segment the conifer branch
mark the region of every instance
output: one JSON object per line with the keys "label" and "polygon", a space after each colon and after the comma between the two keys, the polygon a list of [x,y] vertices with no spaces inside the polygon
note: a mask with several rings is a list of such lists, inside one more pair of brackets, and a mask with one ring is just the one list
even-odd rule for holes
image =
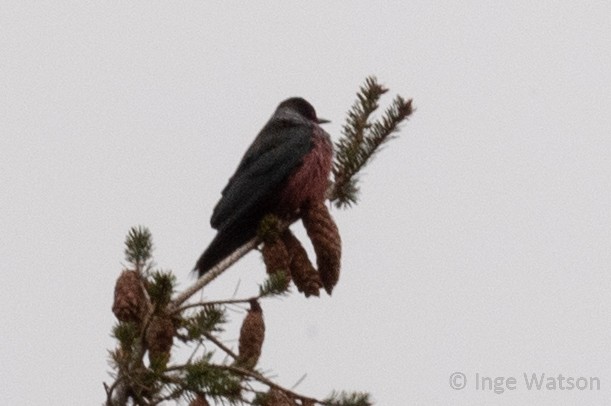
{"label": "conifer branch", "polygon": [[373,404],[369,394],[360,392],[349,393],[344,391],[339,392],[333,391],[329,398],[325,399],[324,404],[330,406],[369,406]]}
{"label": "conifer branch", "polygon": [[338,208],[349,206],[357,202],[359,189],[357,175],[371,160],[382,145],[392,139],[392,134],[398,131],[400,123],[407,119],[413,113],[412,100],[405,100],[400,96],[396,96],[391,105],[385,112],[381,119],[373,122],[371,120],[371,115],[378,109],[380,97],[387,92],[386,88],[378,84],[377,79],[371,75],[357,94],[357,100],[348,113],[348,117],[342,131],[343,135],[336,143],[335,159],[333,168],[334,186],[330,199]]}
{"label": "conifer branch", "polygon": [[299,394],[278,384],[255,371],[250,370],[234,366],[228,365],[220,365],[219,368],[234,372],[242,376],[246,377],[251,378],[267,386],[272,389],[277,389],[285,393],[294,399],[321,404],[325,405],[324,401],[318,400],[318,399]]}
{"label": "conifer branch", "polygon": [[[153,246],[150,231],[142,226],[130,229],[126,241],[125,256],[131,267],[124,271],[117,282],[113,311],[120,322],[112,331],[119,344],[116,350],[110,351],[114,382],[110,385],[104,384],[107,406],[126,406],[130,400],[136,405],[155,405],[167,400],[208,396],[223,403],[240,404],[256,402],[260,393],[251,388],[249,381],[255,381],[268,387],[272,391],[279,391],[300,404],[338,406],[368,406],[372,403],[367,393],[334,392],[324,401],[299,394],[281,386],[253,369],[260,353],[263,336],[253,336],[257,344],[254,361],[247,356],[247,360],[255,363],[246,368],[241,364],[226,365],[211,362],[213,351],[206,350],[203,341],[208,340],[237,362],[242,354],[242,332],[239,355],[222,343],[212,332],[221,332],[226,321],[225,310],[227,305],[252,302],[265,297],[286,294],[289,281],[285,280],[281,272],[271,273],[268,279],[260,286],[258,295],[244,299],[234,299],[184,304],[190,298],[228,269],[244,255],[254,249],[266,238],[264,232],[243,245],[201,277],[191,286],[174,296],[175,278],[170,272],[153,271],[152,252]],[[397,95],[378,121],[371,117],[379,107],[379,98],[388,91],[374,76],[367,78],[357,94],[357,100],[351,108],[342,131],[343,135],[337,142],[333,170],[334,181],[325,196],[339,207],[349,206],[358,200],[358,174],[366,166],[385,143],[394,138],[400,124],[413,113],[411,101]],[[195,349],[184,365],[168,366],[173,338],[196,345]],[[275,223],[273,230],[277,240],[291,224]],[[258,311],[250,317],[263,332],[261,309],[257,303]],[[244,396],[244,391],[256,393],[254,400]],[[204,350],[200,359],[193,360],[194,356]],[[144,356],[148,353],[148,367],[144,361]]]}
{"label": "conifer branch", "polygon": [[124,252],[127,261],[133,265],[134,269],[138,272],[144,272],[148,270],[150,266],[149,262],[153,248],[150,231],[145,227],[139,226],[137,227],[132,227],[129,231],[125,243],[126,246]]}

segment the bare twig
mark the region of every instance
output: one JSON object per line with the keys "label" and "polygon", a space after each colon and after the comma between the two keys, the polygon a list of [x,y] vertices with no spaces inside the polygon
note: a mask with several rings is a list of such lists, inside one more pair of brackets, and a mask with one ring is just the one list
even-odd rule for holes
{"label": "bare twig", "polygon": [[327,403],[317,399],[303,395],[297,393],[278,384],[258,373],[258,372],[234,366],[228,365],[212,365],[216,368],[230,371],[246,377],[249,377],[272,388],[282,391],[291,397],[297,399],[304,401],[314,402],[319,404],[326,405]]}
{"label": "bare twig", "polygon": [[211,282],[217,277],[227,270],[231,266],[246,254],[257,246],[259,242],[257,237],[252,239],[240,247],[201,277],[191,286],[177,296],[168,307],[169,312],[173,312],[183,303],[205,286]]}
{"label": "bare twig", "polygon": [[233,358],[236,359],[238,358],[238,355],[236,354],[230,349],[221,342],[214,336],[210,333],[204,332],[203,335],[224,351],[226,353]]}
{"label": "bare twig", "polygon": [[212,301],[192,303],[187,304],[174,310],[174,313],[179,313],[190,308],[197,307],[203,307],[207,306],[216,305],[237,304],[248,303],[252,300],[258,300],[262,296],[258,295],[247,298],[241,299],[232,299]]}

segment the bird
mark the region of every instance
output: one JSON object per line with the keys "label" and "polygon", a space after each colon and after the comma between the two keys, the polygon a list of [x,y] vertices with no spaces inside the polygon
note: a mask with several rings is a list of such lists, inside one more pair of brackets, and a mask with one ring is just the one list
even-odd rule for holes
{"label": "bird", "polygon": [[333,154],[333,146],[330,136],[320,125],[330,121],[318,118],[314,107],[302,97],[291,97],[281,102],[244,154],[235,171],[222,191],[220,199],[213,210],[210,225],[218,232],[196,263],[195,270],[202,276],[238,248],[256,236],[259,223],[268,214],[273,214],[284,220],[292,221],[298,218],[300,213],[312,203],[324,201],[332,168]]}

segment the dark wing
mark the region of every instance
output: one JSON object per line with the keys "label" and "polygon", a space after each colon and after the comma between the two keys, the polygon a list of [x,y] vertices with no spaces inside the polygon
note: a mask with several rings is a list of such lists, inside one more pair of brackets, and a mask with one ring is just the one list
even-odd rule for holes
{"label": "dark wing", "polygon": [[237,169],[222,192],[222,197],[215,207],[211,220],[212,227],[218,229],[231,223],[252,220],[253,216],[261,215],[270,199],[295,168],[301,163],[303,158],[312,148],[311,136],[312,128],[305,124],[282,120],[274,120],[267,124],[262,130],[246,152]]}

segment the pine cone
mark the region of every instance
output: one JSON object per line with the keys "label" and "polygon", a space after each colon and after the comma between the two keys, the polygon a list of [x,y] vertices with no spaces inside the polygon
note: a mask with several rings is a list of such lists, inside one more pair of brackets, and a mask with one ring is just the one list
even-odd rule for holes
{"label": "pine cone", "polygon": [[143,281],[138,272],[134,271],[124,270],[116,281],[112,310],[118,320],[125,322],[139,322],[143,319],[147,312],[150,304],[146,295]]}
{"label": "pine cone", "polygon": [[295,406],[295,403],[289,398],[287,394],[280,390],[273,388],[266,394],[263,402],[261,406]]}
{"label": "pine cone", "polygon": [[258,302],[254,299],[250,301],[251,308],[248,312],[242,324],[239,340],[239,353],[236,365],[251,369],[255,366],[260,356],[265,334],[265,327],[263,317],[262,310]]}
{"label": "pine cone", "polygon": [[283,281],[284,279],[287,285],[283,287],[286,289],[290,283],[291,279],[291,275],[289,271],[289,255],[285,246],[282,240],[276,239],[273,241],[269,241],[265,243],[262,249],[263,258],[268,274],[280,272],[284,275]]}
{"label": "pine cone", "polygon": [[311,205],[304,210],[302,221],[316,253],[318,269],[322,283],[326,291],[330,295],[339,278],[341,258],[341,240],[338,229],[323,201]]}
{"label": "pine cone", "polygon": [[190,402],[189,406],[209,406],[209,404],[203,394],[197,394],[195,398]]}
{"label": "pine cone", "polygon": [[168,316],[162,315],[154,315],[151,320],[145,335],[145,340],[149,353],[149,360],[152,362],[161,360],[166,362],[169,360],[170,352],[173,343],[173,339],[175,330],[172,321]]}
{"label": "pine cone", "polygon": [[283,241],[288,253],[290,260],[290,270],[292,278],[299,292],[303,292],[307,298],[312,295],[319,296],[319,291],[322,286],[319,274],[313,266],[309,259],[306,251],[300,242],[288,228],[283,234]]}

